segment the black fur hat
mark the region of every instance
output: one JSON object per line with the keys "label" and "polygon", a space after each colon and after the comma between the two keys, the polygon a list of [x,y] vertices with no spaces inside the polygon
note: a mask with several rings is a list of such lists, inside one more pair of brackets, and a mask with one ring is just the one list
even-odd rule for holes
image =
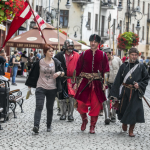
{"label": "black fur hat", "polygon": [[132,48],[129,50],[129,54],[134,53],[140,54],[139,53],[139,52],[136,48]]}
{"label": "black fur hat", "polygon": [[92,34],[89,39],[89,41],[94,41],[94,40],[99,43],[101,42],[101,37],[100,36],[96,34]]}

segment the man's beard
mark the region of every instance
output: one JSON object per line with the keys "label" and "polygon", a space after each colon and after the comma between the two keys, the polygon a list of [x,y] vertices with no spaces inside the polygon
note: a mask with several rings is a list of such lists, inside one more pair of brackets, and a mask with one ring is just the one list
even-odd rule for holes
{"label": "man's beard", "polygon": [[68,49],[68,52],[72,53],[74,51],[72,49]]}
{"label": "man's beard", "polygon": [[132,59],[131,58],[131,62],[134,63],[137,61]]}

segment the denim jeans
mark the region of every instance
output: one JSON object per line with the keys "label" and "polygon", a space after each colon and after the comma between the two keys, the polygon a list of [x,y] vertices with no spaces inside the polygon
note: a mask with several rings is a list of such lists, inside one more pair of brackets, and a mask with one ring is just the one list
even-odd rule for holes
{"label": "denim jeans", "polygon": [[46,96],[46,100],[47,116],[47,127],[50,127],[52,122],[53,114],[53,107],[55,99],[57,93],[57,89],[50,90],[44,89],[40,87],[39,86],[36,90],[35,94],[36,98],[36,107],[34,117],[34,126],[35,126],[39,127],[41,118],[41,114],[43,109],[45,98]]}
{"label": "denim jeans", "polygon": [[18,66],[14,66],[13,69],[13,70],[12,83],[15,83],[15,79],[17,74],[18,68]]}

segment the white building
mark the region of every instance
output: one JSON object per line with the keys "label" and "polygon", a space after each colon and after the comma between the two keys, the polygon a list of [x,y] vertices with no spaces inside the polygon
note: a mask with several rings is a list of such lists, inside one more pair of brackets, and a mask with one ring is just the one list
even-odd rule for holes
{"label": "white building", "polygon": [[[142,55],[147,56],[149,56],[150,54],[150,1],[148,0],[129,0],[131,1],[130,8],[132,12],[138,7],[138,9],[136,9],[142,12],[137,14],[137,18],[136,20],[134,16],[131,17],[131,20],[129,24],[129,31],[133,32],[138,34],[140,39],[139,45],[137,47],[140,52],[142,52]],[[118,12],[118,21],[121,27],[121,29],[120,33],[127,31],[128,25],[128,21],[127,4],[127,0],[122,0],[122,4],[123,10]],[[137,20],[140,20],[140,27],[141,27],[140,31],[137,31],[135,27],[137,26]]]}

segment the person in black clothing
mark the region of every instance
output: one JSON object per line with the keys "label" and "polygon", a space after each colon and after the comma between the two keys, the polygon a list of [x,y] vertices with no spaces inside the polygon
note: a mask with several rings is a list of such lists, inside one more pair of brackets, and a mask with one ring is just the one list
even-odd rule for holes
{"label": "person in black clothing", "polygon": [[6,56],[6,54],[4,50],[1,50],[0,53],[0,79],[6,81],[7,81],[9,80],[5,77],[3,76],[5,75],[4,68],[5,63],[9,61],[8,60]]}
{"label": "person in black clothing", "polygon": [[28,57],[26,55],[27,52],[25,50],[21,56],[22,61],[21,62],[21,76],[23,76],[24,67],[26,62],[27,62]]}
{"label": "person in black clothing", "polygon": [[53,55],[54,51],[51,47],[50,45],[46,45],[44,49],[45,58],[44,58],[37,62],[35,62],[32,68],[28,78],[25,84],[26,85],[30,88],[32,88],[30,87],[36,88],[35,97],[36,95],[36,106],[34,118],[34,125],[33,132],[37,133],[39,132],[39,128],[42,110],[43,109],[45,97],[46,97],[47,118],[47,132],[50,132],[51,130],[51,126],[53,114],[53,107],[56,95],[58,91],[58,93],[62,91],[62,89],[60,77],[62,77],[64,74],[63,69],[61,66],[61,62],[55,58],[53,58]]}

